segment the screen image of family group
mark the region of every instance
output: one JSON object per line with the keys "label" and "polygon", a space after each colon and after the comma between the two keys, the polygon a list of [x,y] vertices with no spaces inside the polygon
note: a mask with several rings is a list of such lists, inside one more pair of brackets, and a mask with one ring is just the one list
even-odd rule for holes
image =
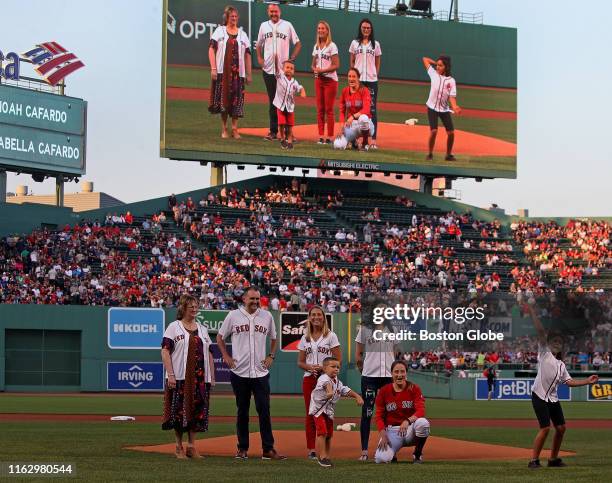
{"label": "screen image of family group", "polygon": [[367,14],[301,5],[272,5],[260,2],[213,0],[165,0],[162,36],[161,155],[172,159],[416,173],[451,174],[478,177],[516,178],[517,84],[517,29],[377,13]]}

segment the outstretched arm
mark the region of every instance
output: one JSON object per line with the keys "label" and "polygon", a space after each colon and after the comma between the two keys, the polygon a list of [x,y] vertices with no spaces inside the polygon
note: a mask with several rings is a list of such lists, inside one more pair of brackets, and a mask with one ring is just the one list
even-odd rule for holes
{"label": "outstretched arm", "polygon": [[594,384],[598,382],[598,376],[596,375],[592,375],[585,379],[571,379],[565,382],[566,385],[572,387],[577,387],[586,385],[590,384]]}
{"label": "outstretched arm", "polygon": [[536,312],[535,307],[531,305],[527,305],[530,315],[539,338],[540,342],[546,342],[546,332],[543,326],[539,317]]}

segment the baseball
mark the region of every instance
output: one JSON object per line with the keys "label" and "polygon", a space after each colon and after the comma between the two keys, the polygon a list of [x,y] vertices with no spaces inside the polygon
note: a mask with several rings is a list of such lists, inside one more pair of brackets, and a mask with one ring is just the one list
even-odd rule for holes
{"label": "baseball", "polygon": [[344,135],[343,135],[336,137],[333,144],[335,150],[336,149],[337,149],[341,150],[346,149],[348,143]]}

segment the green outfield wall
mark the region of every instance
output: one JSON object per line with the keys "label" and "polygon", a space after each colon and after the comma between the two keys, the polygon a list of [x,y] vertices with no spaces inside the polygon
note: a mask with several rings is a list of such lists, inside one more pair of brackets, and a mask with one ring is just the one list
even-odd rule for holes
{"label": "green outfield wall", "polygon": [[[513,88],[517,88],[517,29],[511,28],[376,14],[365,14],[340,10],[284,5],[282,9],[282,17],[292,23],[302,43],[302,51],[296,61],[298,71],[310,71],[316,27],[319,20],[325,20],[330,24],[334,41],[339,48],[340,64],[339,73],[346,74],[349,64],[348,46],[356,36],[359,23],[363,17],[368,17],[374,25],[375,37],[380,43],[382,51],[380,77],[401,80],[430,81],[420,61],[423,56],[434,58],[441,54],[451,55],[453,64],[453,75],[459,84]],[[166,0],[169,17],[164,24],[168,31],[167,60],[168,64],[208,66],[207,52],[209,39],[215,24],[219,22],[225,6],[231,4],[236,5],[240,13],[240,24],[248,34],[249,29],[248,2],[219,0]],[[260,24],[268,20],[266,4],[259,2],[251,4],[250,39],[252,43],[256,42]],[[255,56],[253,56],[255,67],[259,67]]]}
{"label": "green outfield wall", "polygon": [[[109,307],[34,305],[0,305],[0,391],[79,392],[94,392],[107,391],[107,362],[137,363],[160,362],[161,329],[155,336],[153,349],[120,349],[108,347],[113,344],[109,335]],[[475,393],[475,378],[481,375],[472,372],[467,380],[427,372],[411,371],[409,378],[419,384],[427,397],[472,400]],[[333,325],[342,347],[342,363],[341,379],[353,388],[360,389],[360,374],[355,368],[355,348],[354,341],[359,322],[359,314],[334,314]],[[297,367],[297,352],[279,351],[270,377],[272,393],[301,394],[302,371]],[[213,340],[220,321],[224,318],[224,313],[217,314],[212,311],[202,311],[198,317],[199,321],[210,327]],[[527,334],[527,325],[516,319],[513,323],[512,337]],[[572,392],[572,400],[586,400],[587,388],[574,388]],[[281,333],[279,313],[273,312],[280,344],[285,340]],[[174,320],[176,309],[165,309],[165,325]],[[420,343],[403,343],[402,350],[421,349]],[[514,371],[501,371],[499,378],[514,378]]]}

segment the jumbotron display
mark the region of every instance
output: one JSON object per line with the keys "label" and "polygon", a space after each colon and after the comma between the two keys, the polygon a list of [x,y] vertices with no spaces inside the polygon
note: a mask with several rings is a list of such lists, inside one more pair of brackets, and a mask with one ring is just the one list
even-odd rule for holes
{"label": "jumbotron display", "polygon": [[164,6],[162,71],[161,156],[174,159],[370,171],[383,171],[476,177],[516,178],[516,51],[516,29],[377,14],[369,15],[321,8],[216,0],[166,0]]}

